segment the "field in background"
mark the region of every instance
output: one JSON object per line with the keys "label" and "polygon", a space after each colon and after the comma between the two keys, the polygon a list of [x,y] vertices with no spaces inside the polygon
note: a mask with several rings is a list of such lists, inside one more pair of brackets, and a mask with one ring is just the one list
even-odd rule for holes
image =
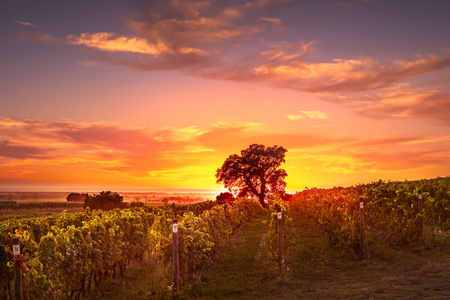
{"label": "field in background", "polygon": [[[4,191],[0,193],[0,222],[9,218],[27,219],[32,218],[49,216],[61,214],[65,209],[67,213],[83,212],[82,202],[74,203],[75,202],[67,203],[67,196],[72,192],[10,192]],[[206,200],[214,200],[217,194],[211,193],[192,193],[144,192],[117,192],[124,198],[124,202],[136,202],[145,203],[149,206],[159,206],[165,203],[189,204]],[[36,206],[24,205],[27,203],[36,203]],[[87,192],[90,194],[96,194],[96,192]]]}
{"label": "field in background", "polygon": [[[67,213],[76,213],[84,211],[83,207],[83,203],[68,203],[60,202],[57,204],[67,204],[67,206],[59,205],[60,206],[47,205],[55,202],[39,202],[39,204],[43,203],[42,207],[36,207],[32,208],[28,207],[23,207],[20,202],[15,208],[8,208],[2,207],[2,202],[0,202],[0,218],[0,222],[9,219],[9,218],[26,219],[43,217],[60,215],[64,210]],[[27,203],[28,204],[30,202],[23,202],[24,204]]]}
{"label": "field in background", "polygon": [[[166,192],[117,192],[123,197],[125,202],[145,202],[147,197],[147,202],[164,202],[164,199],[167,199],[169,203],[176,202],[196,202],[206,200],[215,200],[217,193],[190,193],[172,192],[174,193]],[[18,192],[0,191],[0,201],[14,201],[37,202],[67,202],[67,196],[72,192]],[[95,194],[99,192],[86,192],[84,193]]]}

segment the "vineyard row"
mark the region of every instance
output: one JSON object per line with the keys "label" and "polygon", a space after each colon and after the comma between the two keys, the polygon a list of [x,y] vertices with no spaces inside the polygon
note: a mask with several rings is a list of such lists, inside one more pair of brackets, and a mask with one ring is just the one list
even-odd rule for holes
{"label": "vineyard row", "polygon": [[[365,216],[365,229],[371,242],[381,241],[393,245],[399,245],[419,240],[421,232],[421,224],[425,224],[428,234],[425,238],[431,238],[436,231],[448,231],[450,227],[450,177],[423,180],[398,182],[378,182],[346,188],[338,187],[327,189],[307,189],[293,196],[290,203],[291,209],[299,214],[304,218],[308,218],[316,221],[334,244],[340,244],[355,249],[360,249],[360,217],[359,213],[360,201],[364,202]],[[419,192],[422,196],[423,207],[420,212],[418,204]]]}
{"label": "vineyard row", "polygon": [[[141,261],[146,254],[157,260],[166,268],[172,261],[171,229],[174,206],[166,206],[162,209],[147,209],[139,208],[105,211],[88,209],[84,213],[64,214],[59,217],[39,218],[21,221],[10,219],[0,224],[0,273],[1,285],[5,287],[0,293],[5,293],[4,298],[11,298],[11,283],[14,277],[14,264],[18,262],[23,272],[23,292],[26,297],[41,299],[55,297],[59,299],[84,296],[94,285],[98,286],[107,276],[115,276],[117,271],[121,273],[133,261]],[[186,285],[198,275],[207,260],[226,243],[232,233],[254,215],[262,210],[259,202],[246,199],[240,199],[230,204],[212,206],[208,203],[201,203],[192,207],[193,211],[183,211],[178,220],[179,235],[180,273],[181,285]],[[12,237],[19,237],[21,254],[13,256],[12,249]],[[167,280],[169,287],[171,281],[169,275]]]}

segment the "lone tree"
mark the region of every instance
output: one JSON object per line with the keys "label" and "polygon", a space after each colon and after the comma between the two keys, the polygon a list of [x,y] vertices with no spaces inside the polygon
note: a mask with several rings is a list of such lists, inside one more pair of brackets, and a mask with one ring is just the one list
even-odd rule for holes
{"label": "lone tree", "polygon": [[241,151],[241,155],[234,154],[229,156],[220,168],[216,172],[217,183],[221,183],[233,193],[239,193],[239,196],[249,196],[258,198],[261,204],[264,206],[264,201],[267,195],[271,193],[283,192],[286,185],[284,179],[287,175],[285,170],[279,168],[281,164],[285,162],[285,154],[287,150],[280,146],[267,147],[259,144],[252,144],[246,149]]}

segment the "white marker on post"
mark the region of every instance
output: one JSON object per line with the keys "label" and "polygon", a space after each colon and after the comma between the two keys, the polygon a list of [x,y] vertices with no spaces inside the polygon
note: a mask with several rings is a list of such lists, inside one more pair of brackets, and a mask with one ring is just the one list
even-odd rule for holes
{"label": "white marker on post", "polygon": [[177,233],[178,231],[178,225],[179,224],[175,223],[173,225],[173,233]]}
{"label": "white marker on post", "polygon": [[278,219],[282,219],[282,212],[277,212],[277,215]]}
{"label": "white marker on post", "polygon": [[20,253],[20,246],[18,245],[14,245],[12,246],[13,248],[13,254],[15,255],[19,255]]}

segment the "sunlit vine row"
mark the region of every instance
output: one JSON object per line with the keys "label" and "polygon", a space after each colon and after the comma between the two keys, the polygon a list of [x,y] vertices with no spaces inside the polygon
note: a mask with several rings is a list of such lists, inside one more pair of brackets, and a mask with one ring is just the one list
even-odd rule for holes
{"label": "sunlit vine row", "polygon": [[[20,258],[24,274],[24,293],[27,297],[40,299],[55,298],[62,299],[78,295],[85,295],[94,286],[99,286],[105,278],[121,273],[133,261],[141,261],[146,253],[168,267],[172,260],[171,227],[174,211],[178,211],[180,264],[182,284],[188,284],[200,274],[203,265],[215,252],[223,246],[234,230],[246,222],[256,213],[262,209],[258,202],[246,199],[239,199],[233,203],[217,206],[207,203],[195,205],[189,208],[167,205],[160,209],[147,209],[139,208],[105,211],[88,209],[83,213],[63,214],[59,217],[38,218],[22,221],[10,219],[0,224],[0,255],[1,281],[8,287],[6,297],[11,299],[10,286],[13,279],[13,265],[11,246],[12,236],[20,237],[21,254]],[[169,273],[166,281],[171,282]]]}
{"label": "sunlit vine row", "polygon": [[[92,283],[99,285],[105,276],[118,270],[122,271],[132,260],[140,259],[148,246],[145,236],[153,221],[153,214],[140,209],[129,209],[109,211],[88,211],[84,213],[70,214],[64,214],[60,217],[40,218],[23,221],[9,220],[1,224],[0,231],[3,237],[20,236],[21,249],[26,265],[24,269],[24,291],[25,295],[44,299],[51,296],[59,298],[69,297],[75,293],[84,294],[91,288]],[[4,239],[4,259],[11,260],[9,239]],[[2,279],[10,281],[13,273],[11,263]]]}
{"label": "sunlit vine row", "polygon": [[292,231],[293,227],[292,219],[290,215],[290,208],[289,203],[281,199],[280,195],[271,195],[269,201],[269,212],[270,216],[268,237],[267,242],[269,248],[269,252],[272,257],[275,261],[279,261],[279,250],[278,231],[277,227],[278,219],[278,209],[281,213],[281,225],[283,228],[283,252],[286,256],[293,241]]}
{"label": "sunlit vine row", "polygon": [[[422,219],[426,226],[432,230],[439,229],[446,230],[450,229],[450,177],[425,180],[397,182],[378,182],[346,188],[338,187],[330,189],[307,189],[295,195],[292,199],[291,207],[303,217],[312,219],[319,223],[320,227],[326,232],[333,243],[347,246],[359,250],[359,202],[364,200],[366,230],[371,237],[391,243],[402,244],[418,239],[420,223]],[[419,212],[418,207],[418,196],[420,190],[422,192],[423,200],[423,211]]]}
{"label": "sunlit vine row", "polygon": [[[263,210],[258,201],[240,198],[232,203],[221,205],[217,205],[196,215],[191,211],[183,213],[179,218],[178,223],[178,229],[180,265],[180,274],[182,281],[181,285],[186,285],[199,276],[203,267],[207,261],[216,251],[225,245],[231,235],[237,228],[246,223],[256,214]],[[172,261],[172,234],[170,231],[172,220],[169,215],[163,215],[156,218],[152,226],[151,235],[152,243],[154,246],[152,254],[168,266]]]}

